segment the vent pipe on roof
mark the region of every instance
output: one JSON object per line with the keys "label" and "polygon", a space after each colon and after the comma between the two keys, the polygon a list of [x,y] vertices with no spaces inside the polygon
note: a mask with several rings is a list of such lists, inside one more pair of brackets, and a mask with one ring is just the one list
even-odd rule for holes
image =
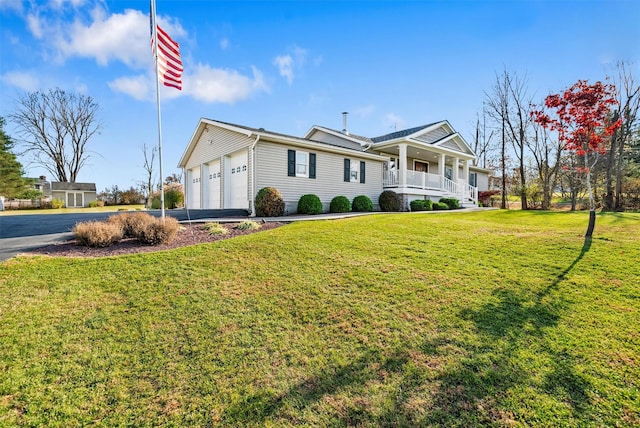
{"label": "vent pipe on roof", "polygon": [[349,132],[347,126],[347,118],[348,112],[342,112],[343,118],[343,126],[342,133],[346,135],[349,135]]}

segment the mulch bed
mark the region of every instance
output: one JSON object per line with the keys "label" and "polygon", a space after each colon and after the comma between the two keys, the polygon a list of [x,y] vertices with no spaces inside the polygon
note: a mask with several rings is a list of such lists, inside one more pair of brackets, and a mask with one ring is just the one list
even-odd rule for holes
{"label": "mulch bed", "polygon": [[74,240],[63,241],[28,251],[32,254],[45,255],[57,257],[101,257],[118,255],[142,253],[173,249],[186,246],[217,241],[268,230],[287,224],[282,222],[268,222],[261,225],[259,230],[240,230],[235,228],[238,223],[227,223],[222,225],[229,231],[224,235],[212,235],[204,229],[202,224],[185,224],[176,237],[170,243],[153,246],[142,244],[133,239],[125,239],[108,247],[100,248],[95,248],[77,245]]}

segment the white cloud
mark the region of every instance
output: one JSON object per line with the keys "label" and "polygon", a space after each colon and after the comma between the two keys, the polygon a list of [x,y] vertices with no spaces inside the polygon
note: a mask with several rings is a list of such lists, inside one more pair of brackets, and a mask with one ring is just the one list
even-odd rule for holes
{"label": "white cloud", "polygon": [[249,77],[241,74],[236,70],[213,68],[208,65],[202,65],[200,64],[193,68],[193,73],[183,75],[183,89],[182,94],[190,96],[197,100],[210,103],[232,103],[243,100],[255,93],[261,91],[268,92],[269,89],[264,80],[262,73],[256,68],[252,66],[253,76]]}
{"label": "white cloud", "polygon": [[223,38],[222,40],[221,38],[219,45],[220,43],[220,48],[223,50],[227,50],[229,47],[229,41],[227,38]]}
{"label": "white cloud", "polygon": [[121,14],[117,13],[106,17],[94,9],[94,21],[89,25],[76,21],[68,31],[68,38],[57,38],[56,44],[64,58],[75,56],[94,58],[101,65],[106,65],[111,61],[117,60],[136,68],[148,67],[152,60],[150,49],[149,17],[138,10],[127,10]]}
{"label": "white cloud", "polygon": [[12,10],[18,12],[22,12],[23,8],[22,0],[0,0],[0,10]]}
{"label": "white cloud", "polygon": [[139,76],[124,77],[116,79],[108,83],[108,85],[112,90],[126,94],[138,100],[150,100],[152,97],[153,86],[152,85],[152,79],[144,75],[137,75]]}
{"label": "white cloud", "polygon": [[38,89],[39,85],[39,80],[37,76],[30,72],[25,72],[15,71],[3,74],[0,78],[4,83],[14,86],[27,91],[34,91]]}
{"label": "white cloud", "polygon": [[283,56],[278,56],[273,60],[273,64],[277,66],[279,70],[280,75],[286,78],[289,85],[291,85],[293,81],[294,77],[293,68],[293,58],[289,55],[285,55]]}
{"label": "white cloud", "polygon": [[[280,75],[286,78],[289,85],[291,85],[295,77],[296,72],[302,69],[306,62],[306,58],[308,54],[308,50],[295,45],[288,49],[289,53],[283,55],[279,55],[274,58],[273,64],[278,67]],[[314,65],[319,65],[321,61],[321,56],[319,63],[317,57],[314,61]]]}
{"label": "white cloud", "polygon": [[26,19],[27,21],[27,25],[29,29],[33,36],[39,39],[43,37],[44,33],[43,22],[37,14],[29,14]]}

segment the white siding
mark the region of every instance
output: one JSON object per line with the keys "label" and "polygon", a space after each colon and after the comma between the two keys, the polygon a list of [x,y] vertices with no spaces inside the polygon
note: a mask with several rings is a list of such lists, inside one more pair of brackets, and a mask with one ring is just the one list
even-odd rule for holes
{"label": "white siding", "polygon": [[464,154],[464,151],[454,140],[450,140],[443,144],[442,143],[442,147],[445,147],[459,152],[463,152]]}
{"label": "white siding", "polygon": [[186,162],[186,168],[190,169],[196,166],[213,161],[229,154],[251,146],[255,140],[255,137],[251,137],[224,129],[211,126],[208,126],[208,131],[203,132],[193,151]]}
{"label": "white siding", "polygon": [[[358,158],[357,153],[347,156],[315,150],[304,149],[266,142],[259,142],[256,148],[256,191],[269,186],[277,188],[281,193],[286,204],[287,213],[292,214],[296,212],[298,200],[302,195],[311,193],[317,195],[323,203],[324,210],[328,211],[330,203],[333,197],[343,195],[351,200],[357,195],[367,195],[377,207],[379,195],[382,191],[382,162],[378,161]],[[286,174],[288,170],[287,159],[288,149],[308,151],[316,154],[316,178],[290,177]],[[366,162],[365,177],[365,183],[344,182],[343,178],[344,158]]]}
{"label": "white siding", "polygon": [[450,134],[444,128],[440,127],[426,134],[416,137],[416,140],[427,143],[432,143],[441,139],[445,137]]}

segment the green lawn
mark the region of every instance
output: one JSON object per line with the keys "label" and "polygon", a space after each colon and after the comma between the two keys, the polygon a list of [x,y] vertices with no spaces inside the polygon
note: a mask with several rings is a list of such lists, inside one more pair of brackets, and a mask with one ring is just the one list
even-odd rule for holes
{"label": "green lawn", "polygon": [[486,211],[465,213],[379,215],[331,221],[302,222],[239,238],[165,252],[103,259],[62,259],[23,256],[0,264],[0,426],[335,426],[632,426],[640,423],[640,214],[599,214],[593,242],[584,244],[588,213]]}

